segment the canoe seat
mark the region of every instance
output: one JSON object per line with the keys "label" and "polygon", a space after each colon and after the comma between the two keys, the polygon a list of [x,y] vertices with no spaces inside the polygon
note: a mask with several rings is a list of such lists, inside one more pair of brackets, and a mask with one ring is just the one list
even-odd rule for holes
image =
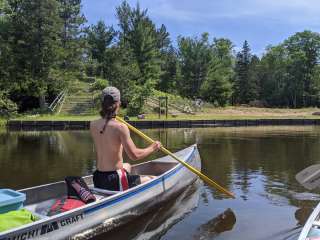
{"label": "canoe seat", "polygon": [[95,193],[106,195],[108,195],[108,196],[116,194],[122,192],[120,191],[114,191],[98,188],[93,187],[95,186],[89,186],[89,189]]}
{"label": "canoe seat", "polygon": [[159,160],[155,160],[157,161],[148,162],[132,166],[131,174],[138,175],[148,175],[159,176],[165,172],[176,166],[178,164],[175,160],[169,161]]}
{"label": "canoe seat", "polygon": [[51,199],[43,201],[33,204],[25,206],[26,209],[32,212],[42,219],[44,218],[48,218],[47,215],[51,207],[59,198],[54,198],[52,199]]}

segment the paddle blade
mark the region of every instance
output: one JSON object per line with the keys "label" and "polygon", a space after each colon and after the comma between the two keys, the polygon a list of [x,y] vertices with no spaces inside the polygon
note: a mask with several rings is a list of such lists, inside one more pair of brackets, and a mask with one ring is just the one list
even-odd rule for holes
{"label": "paddle blade", "polygon": [[296,175],[296,180],[303,186],[309,190],[316,189],[314,188],[320,187],[320,164],[314,164],[316,165],[312,165],[303,170]]}

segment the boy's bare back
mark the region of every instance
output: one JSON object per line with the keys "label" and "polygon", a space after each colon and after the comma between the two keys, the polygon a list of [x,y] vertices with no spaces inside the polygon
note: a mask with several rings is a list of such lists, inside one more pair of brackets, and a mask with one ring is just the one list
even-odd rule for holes
{"label": "boy's bare back", "polygon": [[123,124],[118,122],[114,119],[109,120],[105,128],[105,131],[101,134],[100,132],[103,128],[105,123],[105,119],[100,119],[91,122],[90,127],[90,131],[95,144],[95,148],[97,153],[97,169],[100,171],[114,171],[123,168],[123,159],[122,155],[123,147],[121,143],[121,134],[122,128],[127,127]]}
{"label": "boy's bare back", "polygon": [[[125,124],[119,122],[115,119],[120,107],[120,91],[116,88],[111,86],[105,88],[102,92],[102,102],[100,114],[102,118],[91,122],[90,125],[90,131],[94,142],[97,155],[97,169],[93,174],[94,185],[106,189],[116,189],[116,191],[128,188],[128,185],[132,187],[150,180],[154,176],[148,176],[130,175],[131,171],[131,165],[127,163],[123,164],[123,149],[131,160],[137,160],[142,159],[161,148],[161,143],[157,141],[145,148],[137,148],[130,136],[130,132],[128,128]],[[122,186],[122,181],[128,183],[123,185]],[[121,181],[116,180],[121,178]]]}

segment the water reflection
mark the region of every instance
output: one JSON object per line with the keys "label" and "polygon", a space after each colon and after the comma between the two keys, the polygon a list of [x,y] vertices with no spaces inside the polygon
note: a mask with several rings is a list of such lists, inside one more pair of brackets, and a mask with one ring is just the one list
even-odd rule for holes
{"label": "water reflection", "polygon": [[8,133],[0,135],[0,167],[1,171],[0,186],[16,188],[29,187],[35,185],[42,184],[63,179],[68,175],[80,174],[83,175],[87,174],[93,170],[94,160],[95,156],[91,139],[86,132],[17,132],[13,133]]}

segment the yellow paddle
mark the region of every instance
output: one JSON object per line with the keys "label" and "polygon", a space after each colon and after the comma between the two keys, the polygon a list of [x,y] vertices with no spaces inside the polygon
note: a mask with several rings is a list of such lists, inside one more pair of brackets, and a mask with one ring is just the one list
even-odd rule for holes
{"label": "yellow paddle", "polygon": [[[208,177],[184,161],[180,159],[168,150],[162,146],[161,149],[161,151],[165,153],[167,155],[169,155],[187,168],[192,172],[197,175],[205,182],[210,186],[213,187],[222,192],[233,198],[235,198],[235,195],[221,186],[217,183],[212,180]],[[140,136],[148,142],[150,143],[154,143],[155,141],[143,133],[139,130],[134,127],[121,118],[117,116],[116,118],[118,121],[123,123],[128,126],[128,128]]]}

